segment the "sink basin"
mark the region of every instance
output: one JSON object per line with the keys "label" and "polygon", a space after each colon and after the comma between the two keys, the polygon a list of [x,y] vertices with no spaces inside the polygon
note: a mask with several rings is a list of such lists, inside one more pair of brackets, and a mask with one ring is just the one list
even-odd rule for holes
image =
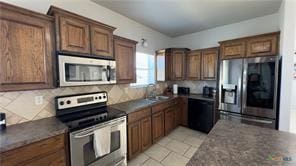
{"label": "sink basin", "polygon": [[169,98],[168,96],[156,96],[152,98],[147,98],[147,100],[158,101],[170,99]]}

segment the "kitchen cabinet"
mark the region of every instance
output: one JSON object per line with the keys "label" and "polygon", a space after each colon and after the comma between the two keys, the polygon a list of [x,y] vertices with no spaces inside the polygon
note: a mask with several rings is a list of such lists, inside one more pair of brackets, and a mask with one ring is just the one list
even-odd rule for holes
{"label": "kitchen cabinet", "polygon": [[67,165],[66,159],[65,140],[66,138],[64,134],[63,134],[56,136],[43,140],[27,145],[14,149],[1,153],[0,154],[1,162],[0,160],[0,165],[4,166],[17,165],[61,165],[59,166]]}
{"label": "kitchen cabinet", "polygon": [[138,155],[141,152],[145,150],[150,147],[152,143],[151,130],[151,108],[147,108],[128,114],[128,123],[127,127],[128,137],[128,159],[131,159]]}
{"label": "kitchen cabinet", "polygon": [[48,12],[49,15],[53,15],[55,17],[56,31],[56,45],[57,51],[64,53],[69,53],[84,56],[100,57],[101,58],[114,59],[113,52],[113,32],[115,28],[110,26],[93,20],[79,15],[74,13],[72,13],[57,7],[51,6]]}
{"label": "kitchen cabinet", "polygon": [[180,106],[179,105],[175,105],[174,107],[175,111],[175,127],[176,127],[182,124],[182,110]]}
{"label": "kitchen cabinet", "polygon": [[249,57],[268,56],[276,56],[278,53],[279,33],[272,33],[270,34],[259,36],[249,38],[247,42],[247,52],[246,56]]}
{"label": "kitchen cabinet", "polygon": [[180,107],[182,116],[181,117],[181,125],[186,126],[188,126],[188,98],[186,97],[179,97],[177,106]]}
{"label": "kitchen cabinet", "polygon": [[194,51],[189,51],[187,55],[186,62],[187,69],[186,72],[186,79],[189,80],[200,80],[201,78],[201,62],[202,52],[199,50],[192,50]]}
{"label": "kitchen cabinet", "polygon": [[166,109],[165,112],[165,135],[168,135],[175,127],[175,109],[174,107],[170,107]]}
{"label": "kitchen cabinet", "polygon": [[1,12],[0,25],[1,29],[0,34],[1,41],[0,54],[0,69],[1,73],[0,78],[0,91],[6,91],[27,90],[51,88],[54,88],[53,78],[54,76],[53,71],[54,65],[53,61],[55,50],[53,43],[54,24],[53,23],[54,19],[50,16],[45,15],[21,8],[1,2],[0,3],[0,8]]}
{"label": "kitchen cabinet", "polygon": [[60,31],[59,35],[60,43],[60,51],[64,51],[75,52],[81,53],[90,54],[90,44],[89,39],[90,41],[89,30],[89,25],[88,23],[78,19],[73,18],[61,17],[63,16],[59,17],[59,27]]}
{"label": "kitchen cabinet", "polygon": [[136,46],[137,42],[135,41],[124,38],[118,36],[114,36],[114,52],[116,61],[116,65],[117,71],[116,69],[117,77],[117,83],[135,83],[136,81],[136,55],[135,57],[136,51]]}
{"label": "kitchen cabinet", "polygon": [[184,80],[186,76],[186,54],[189,49],[183,48],[166,48],[168,49],[160,50],[156,51],[156,77],[157,81],[163,81],[180,80]]}
{"label": "kitchen cabinet", "polygon": [[280,33],[278,32],[274,32],[272,33],[264,34],[235,39],[232,40],[224,41],[219,42],[220,46],[220,53],[221,59],[233,59],[249,57],[271,56],[276,56],[278,55],[279,45],[279,37]]}
{"label": "kitchen cabinet", "polygon": [[154,143],[161,139],[164,135],[164,111],[161,111],[152,115],[152,137],[153,143]]}
{"label": "kitchen cabinet", "polygon": [[216,48],[210,48],[202,51],[202,79],[205,80],[216,80],[217,65],[218,57],[218,49]]}
{"label": "kitchen cabinet", "polygon": [[130,159],[134,157],[140,153],[141,151],[141,129],[140,122],[133,122],[135,123],[128,124],[128,158]]}
{"label": "kitchen cabinet", "polygon": [[113,29],[102,27],[103,26],[93,24],[91,27],[91,50],[93,54],[113,58]]}
{"label": "kitchen cabinet", "polygon": [[233,40],[221,42],[218,43],[220,43],[221,59],[232,59],[241,58],[245,57],[246,52],[245,54],[246,40],[244,39],[236,39],[238,40]]}
{"label": "kitchen cabinet", "polygon": [[151,125],[152,125],[151,121],[151,117],[150,116],[145,118],[140,121],[141,127],[141,150],[143,151],[150,147],[152,143],[151,132]]}
{"label": "kitchen cabinet", "polygon": [[171,56],[172,60],[171,64],[172,76],[172,80],[183,80],[185,79],[185,75],[186,67],[185,69],[186,51],[188,50],[184,49],[173,49],[172,52]]}

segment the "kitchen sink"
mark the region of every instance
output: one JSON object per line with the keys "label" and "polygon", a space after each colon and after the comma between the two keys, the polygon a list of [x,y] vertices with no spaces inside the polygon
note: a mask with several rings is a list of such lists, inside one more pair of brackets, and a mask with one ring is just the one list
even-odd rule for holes
{"label": "kitchen sink", "polygon": [[158,101],[166,100],[170,98],[167,96],[154,96],[156,97],[147,98],[147,100]]}

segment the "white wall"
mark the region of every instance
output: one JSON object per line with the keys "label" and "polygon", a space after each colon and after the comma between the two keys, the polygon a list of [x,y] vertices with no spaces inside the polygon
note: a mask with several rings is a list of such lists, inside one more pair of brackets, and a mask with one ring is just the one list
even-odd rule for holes
{"label": "white wall", "polygon": [[275,14],[269,15],[248,20],[236,23],[218,27],[211,29],[186,35],[173,38],[173,43],[172,43],[174,47],[186,47],[192,49],[206,48],[210,47],[219,46],[218,42],[221,41],[226,40],[259,34],[271,32],[279,31],[279,18],[277,13]]}
{"label": "white wall", "polygon": [[51,4],[64,9],[84,16],[98,21],[115,27],[117,28],[114,33],[114,34],[135,40],[139,42],[143,38],[147,39],[149,46],[146,48],[141,47],[139,43],[137,46],[137,51],[147,53],[154,54],[156,50],[170,46],[171,38],[152,29],[148,27],[134,21],[124,16],[112,11],[93,2],[89,0],[2,0],[11,4],[42,13],[46,14]]}
{"label": "white wall", "polygon": [[293,87],[293,67],[294,57],[295,45],[296,21],[295,16],[296,18],[296,2],[293,0],[284,0],[281,7],[279,11],[280,24],[281,34],[280,49],[280,53],[282,56],[283,61],[282,62],[282,70],[281,91],[280,98],[281,96],[280,107],[280,119],[279,124],[280,130],[289,131],[291,122],[290,120],[291,112],[291,103],[295,101],[295,97],[293,100],[292,95],[296,93]]}

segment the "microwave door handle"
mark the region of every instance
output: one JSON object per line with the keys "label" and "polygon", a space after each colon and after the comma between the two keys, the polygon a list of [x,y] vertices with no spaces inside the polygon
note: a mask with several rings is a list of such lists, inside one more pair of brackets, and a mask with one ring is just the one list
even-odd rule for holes
{"label": "microwave door handle", "polygon": [[111,68],[109,64],[107,67],[107,74],[106,72],[107,76],[107,81],[110,81],[111,77]]}

